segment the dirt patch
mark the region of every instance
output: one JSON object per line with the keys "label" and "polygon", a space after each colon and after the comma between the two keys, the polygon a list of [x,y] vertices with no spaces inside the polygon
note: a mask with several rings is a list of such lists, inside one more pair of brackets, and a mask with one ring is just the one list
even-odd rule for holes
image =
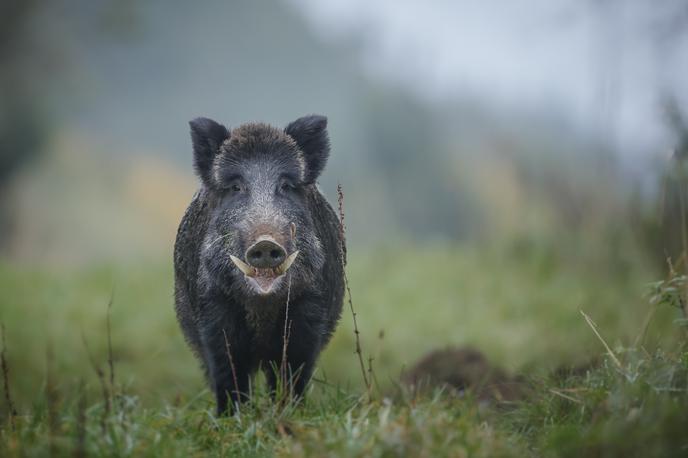
{"label": "dirt patch", "polygon": [[480,401],[487,401],[508,402],[520,399],[525,395],[526,387],[525,381],[520,377],[510,376],[505,370],[491,364],[481,352],[471,347],[446,347],[448,348],[433,351],[424,356],[409,370],[402,375],[402,382],[416,392],[427,392],[440,387],[448,389],[455,394],[462,395],[466,390],[470,390]]}

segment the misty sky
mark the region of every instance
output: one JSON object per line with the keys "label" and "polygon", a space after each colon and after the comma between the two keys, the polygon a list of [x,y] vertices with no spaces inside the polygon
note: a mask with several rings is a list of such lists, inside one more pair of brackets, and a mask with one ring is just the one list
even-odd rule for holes
{"label": "misty sky", "polygon": [[602,135],[610,145],[619,147],[623,154],[655,152],[669,146],[670,139],[662,123],[661,106],[662,94],[672,94],[684,104],[688,99],[688,88],[685,83],[688,66],[685,26],[677,25],[682,17],[688,22],[688,5],[680,1],[655,2],[648,0],[626,1],[520,0],[480,2],[443,0],[419,2],[400,0],[288,0],[300,10],[324,39],[359,43],[366,70],[374,76],[394,81],[432,101],[464,97],[483,99],[505,108],[554,109],[566,113],[575,124]]}

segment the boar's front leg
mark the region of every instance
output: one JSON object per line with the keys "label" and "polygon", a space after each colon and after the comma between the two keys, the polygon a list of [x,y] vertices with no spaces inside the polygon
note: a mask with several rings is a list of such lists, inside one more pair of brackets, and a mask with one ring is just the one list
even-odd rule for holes
{"label": "boar's front leg", "polygon": [[250,339],[235,326],[224,323],[206,327],[203,332],[204,354],[211,386],[215,394],[217,405],[217,415],[221,416],[227,413],[230,399],[229,409],[233,411],[235,405],[247,399],[248,395],[250,374],[250,366],[248,357],[249,351],[248,344]]}

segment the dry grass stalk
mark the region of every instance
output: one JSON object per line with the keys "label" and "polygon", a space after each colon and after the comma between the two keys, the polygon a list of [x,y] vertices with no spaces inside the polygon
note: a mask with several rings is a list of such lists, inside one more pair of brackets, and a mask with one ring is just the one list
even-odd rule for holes
{"label": "dry grass stalk", "polygon": [[52,346],[49,342],[46,352],[46,382],[45,393],[47,406],[48,422],[49,444],[50,456],[56,456],[57,450],[56,438],[59,433],[59,421],[58,410],[59,396],[54,378],[53,367],[54,355],[52,350]]}
{"label": "dry grass stalk", "polygon": [[[240,412],[239,399],[240,395],[237,375],[231,352],[231,348],[225,329],[223,329],[223,333],[226,346],[226,350],[229,361],[233,379],[234,385],[234,393],[237,397],[237,401],[235,405],[237,412]],[[231,392],[230,394],[230,402],[231,400]]]}
{"label": "dry grass stalk", "polygon": [[370,382],[367,387],[367,395],[370,400],[372,398],[372,394],[373,382],[375,380],[373,368],[373,356],[368,356],[367,380]]}
{"label": "dry grass stalk", "polygon": [[74,451],[74,458],[82,458],[86,456],[85,441],[86,443],[86,410],[87,406],[86,389],[84,380],[82,379],[79,384],[80,388],[79,398],[77,406],[76,425],[76,431]]}
{"label": "dry grass stalk", "polygon": [[555,395],[572,402],[579,404],[583,404],[584,403],[580,400],[574,397],[561,392],[561,391],[553,389],[549,389],[549,392]]}
{"label": "dry grass stalk", "polygon": [[601,342],[607,351],[607,352],[619,369],[623,372],[623,367],[620,361],[600,334],[597,329],[597,327],[590,317],[581,310],[580,312],[584,318],[595,334]]}
{"label": "dry grass stalk", "polygon": [[293,376],[291,369],[288,365],[287,360],[287,348],[291,332],[292,322],[290,319],[287,326],[285,327],[283,339],[283,348],[282,363],[280,369],[280,381],[282,389],[282,394],[280,402],[285,405],[287,400],[293,397],[293,387],[297,380]]}
{"label": "dry grass stalk", "polygon": [[360,342],[360,333],[357,324],[357,315],[354,309],[351,292],[345,268],[346,264],[345,236],[344,213],[344,197],[341,184],[338,184],[337,190],[339,215],[340,219],[339,226],[341,244],[340,248],[340,252],[344,277],[346,293],[347,293],[349,307],[352,314],[355,338],[355,352],[358,358],[361,372],[367,392],[370,393],[371,385],[366,370]]}
{"label": "dry grass stalk", "polygon": [[111,398],[105,378],[104,372],[100,366],[97,363],[95,359],[92,355],[89,349],[88,343],[82,330],[82,341],[90,363],[98,378],[101,386],[104,405],[104,409],[101,418],[101,427],[104,435],[107,429],[106,422],[111,410]]}
{"label": "dry grass stalk", "polygon": [[[292,322],[289,318],[289,310],[291,290],[291,273],[288,273],[287,298],[286,296],[285,315],[283,333],[283,344],[280,368],[280,381],[283,391],[283,395],[281,401],[285,400],[288,392],[283,389],[287,386],[287,372],[288,358],[287,356],[288,346]],[[296,232],[296,227],[294,223],[291,222],[290,231],[292,242],[295,238]]]}
{"label": "dry grass stalk", "polygon": [[5,330],[4,323],[0,323],[0,329],[2,333],[2,350],[0,353],[0,365],[2,370],[4,386],[4,392],[10,424],[13,431],[15,430],[15,417],[17,416],[17,412],[11,396],[11,392],[9,378],[9,366],[6,357],[6,349]]}
{"label": "dry grass stalk", "polygon": [[111,326],[111,311],[113,303],[114,295],[114,291],[110,297],[107,309],[106,321],[108,349],[108,359],[110,384],[110,388],[113,394],[115,390],[115,375],[113,353],[112,349]]}

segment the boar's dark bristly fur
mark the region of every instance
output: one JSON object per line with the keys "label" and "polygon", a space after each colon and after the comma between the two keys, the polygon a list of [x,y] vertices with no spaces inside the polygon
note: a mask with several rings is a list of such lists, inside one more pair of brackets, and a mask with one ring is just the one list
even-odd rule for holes
{"label": "boar's dark bristly fur", "polygon": [[[286,352],[288,373],[297,374],[291,387],[296,395],[301,396],[311,376],[318,356],[331,337],[341,313],[344,288],[341,232],[337,215],[314,184],[330,156],[326,117],[314,115],[297,119],[283,130],[259,123],[246,124],[231,130],[209,119],[198,118],[190,122],[194,158],[193,163],[201,184],[179,226],[174,253],[176,314],[186,339],[201,362],[208,381],[216,397],[218,414],[224,413],[248,395],[250,378],[259,367],[265,371],[269,387],[274,390],[278,381],[273,369],[282,365],[284,323],[288,297],[289,338]],[[259,242],[277,249],[270,254],[282,259],[299,251],[290,267],[285,263],[267,270],[247,259]]]}

